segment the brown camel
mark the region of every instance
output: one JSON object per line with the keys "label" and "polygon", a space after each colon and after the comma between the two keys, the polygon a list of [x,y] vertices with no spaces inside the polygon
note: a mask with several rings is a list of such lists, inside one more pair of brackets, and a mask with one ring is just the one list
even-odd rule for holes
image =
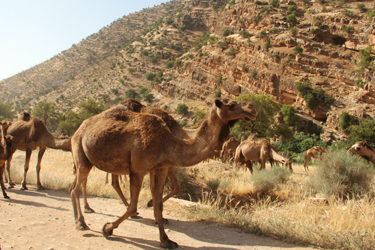
{"label": "brown camel", "polygon": [[261,165],[260,169],[265,169],[265,163],[269,160],[275,161],[283,163],[288,167],[290,172],[293,172],[291,163],[290,159],[279,154],[277,152],[273,146],[272,146],[268,140],[259,138],[255,136],[251,136],[244,141],[237,147],[235,157],[235,163],[245,164],[248,169],[253,173],[252,163],[261,161]]}
{"label": "brown camel", "polygon": [[311,160],[311,158],[315,158],[316,159],[322,155],[322,154],[327,152],[327,149],[325,147],[317,146],[313,146],[313,147],[306,151],[305,154],[305,159],[304,168],[305,172],[309,172],[308,167],[309,163]]}
{"label": "brown camel", "polygon": [[3,180],[5,165],[6,160],[10,157],[12,148],[11,149],[11,145],[13,137],[9,135],[7,135],[3,137],[3,141],[5,142],[4,146],[2,143],[0,146],[0,184],[2,189],[3,197],[7,199],[9,199],[9,197],[5,191],[4,178]]}
{"label": "brown camel", "polygon": [[226,98],[216,99],[213,106],[193,138],[181,140],[175,137],[162,119],[158,116],[128,111],[125,106],[119,105],[103,112],[84,121],[72,137],[72,152],[74,164],[76,168],[76,176],[70,190],[77,230],[84,230],[88,229],[81,211],[79,200],[80,186],[86,179],[93,166],[115,175],[130,175],[130,203],[125,214],[115,221],[104,225],[102,231],[105,238],[112,234],[114,229],[118,227],[120,223],[129,217],[136,214],[139,194],[144,176],[151,171],[150,185],[153,201],[154,213],[158,223],[161,245],[165,248],[177,248],[177,244],[169,239],[165,232],[162,214],[163,207],[162,194],[169,168],[173,166],[182,167],[192,166],[212,155],[220,141],[224,141],[229,133],[229,128],[239,119],[248,121],[256,119],[257,113],[252,103],[241,101],[237,102]]}
{"label": "brown camel", "polygon": [[[3,120],[3,121],[0,122],[1,135],[1,139],[0,142],[2,146],[6,145],[5,137],[7,134],[7,130],[11,124],[11,122]],[[3,172],[5,182],[8,182],[8,179],[6,175],[5,170]]]}
{"label": "brown camel", "polygon": [[[138,101],[132,98],[128,98],[118,104],[123,105],[130,111],[141,113],[145,113],[152,114],[158,116],[165,122],[167,126],[171,131],[174,136],[180,139],[187,139],[193,137],[197,131],[192,129],[183,129],[177,122],[174,118],[165,111],[157,107],[153,107],[145,106]],[[177,179],[174,168],[172,166],[168,171],[168,177],[171,182],[171,189],[170,193],[163,198],[163,203],[167,200],[180,192],[180,186]],[[113,175],[112,173],[112,185],[115,190],[125,205],[127,206],[129,205],[121,190],[119,183],[119,176]],[[84,211],[87,213],[95,212],[89,205],[87,201],[86,190],[86,185],[83,185],[83,189]],[[150,200],[147,205],[151,207],[153,202]],[[108,183],[108,172],[106,178],[106,183]],[[218,147],[221,147],[221,143]]]}
{"label": "brown camel", "polygon": [[353,146],[349,148],[348,153],[356,154],[364,158],[372,163],[375,168],[375,151],[371,146],[366,143],[368,142],[358,141],[353,145]]}
{"label": "brown camel", "polygon": [[228,157],[228,156],[232,158],[234,156],[232,155],[236,150],[236,148],[240,145],[240,141],[233,137],[231,137],[223,144],[220,156],[221,161],[224,163]]}
{"label": "brown camel", "polygon": [[42,120],[36,117],[32,117],[28,112],[21,112],[18,118],[7,130],[8,135],[13,136],[12,145],[12,151],[7,163],[8,181],[9,187],[14,187],[15,184],[11,181],[10,171],[11,161],[13,154],[17,149],[19,150],[26,151],[26,157],[24,169],[24,175],[22,183],[21,190],[27,190],[26,181],[27,172],[29,168],[29,164],[32,151],[39,147],[38,160],[36,168],[37,174],[37,189],[43,189],[40,180],[41,161],[44,153],[47,147],[55,149],[62,149],[66,151],[71,151],[70,138],[66,139],[59,139],[50,134]]}

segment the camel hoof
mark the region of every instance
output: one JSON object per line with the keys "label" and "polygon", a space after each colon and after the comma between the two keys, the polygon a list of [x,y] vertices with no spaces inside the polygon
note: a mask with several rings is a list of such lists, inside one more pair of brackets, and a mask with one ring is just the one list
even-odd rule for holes
{"label": "camel hoof", "polygon": [[109,223],[106,223],[103,227],[102,232],[104,237],[107,238],[111,235],[113,234],[113,224]]}
{"label": "camel hoof", "polygon": [[168,242],[161,242],[160,245],[162,248],[172,249],[176,249],[178,246],[178,244],[177,243],[170,240],[166,241]]}
{"label": "camel hoof", "polygon": [[135,214],[130,216],[132,219],[139,219],[143,217],[139,216],[138,217],[139,213],[137,212]]}
{"label": "camel hoof", "polygon": [[38,190],[45,190],[46,188],[41,185],[39,186],[38,184],[37,189]]}
{"label": "camel hoof", "polygon": [[147,207],[153,207],[153,200],[151,200],[147,203]]}
{"label": "camel hoof", "polygon": [[95,211],[89,207],[88,208],[84,208],[84,213],[95,213]]}
{"label": "camel hoof", "polygon": [[7,195],[2,196],[6,199],[10,199],[11,198]]}
{"label": "camel hoof", "polygon": [[77,222],[76,225],[76,229],[82,231],[89,230],[89,228],[85,222]]}
{"label": "camel hoof", "polygon": [[15,187],[15,184],[13,183],[8,183],[8,187],[6,187],[10,189]]}
{"label": "camel hoof", "polygon": [[25,186],[23,186],[19,189],[22,190],[27,190],[29,189]]}

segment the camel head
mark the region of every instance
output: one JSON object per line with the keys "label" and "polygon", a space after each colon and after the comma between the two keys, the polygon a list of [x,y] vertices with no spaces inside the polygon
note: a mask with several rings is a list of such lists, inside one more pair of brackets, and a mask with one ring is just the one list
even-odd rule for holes
{"label": "camel head", "polygon": [[2,129],[5,134],[8,128],[9,126],[10,128],[11,122],[3,120],[3,121],[0,122],[1,126]]}
{"label": "camel head", "polygon": [[350,153],[355,154],[362,156],[366,155],[366,152],[369,150],[371,150],[371,148],[367,143],[362,141],[358,141],[346,152]]}
{"label": "camel head", "polygon": [[238,101],[232,100],[228,98],[218,98],[216,99],[215,100],[215,105],[217,109],[217,113],[220,119],[226,124],[227,124],[231,121],[243,120],[248,121],[255,120],[258,114],[254,106],[251,102],[243,101]]}

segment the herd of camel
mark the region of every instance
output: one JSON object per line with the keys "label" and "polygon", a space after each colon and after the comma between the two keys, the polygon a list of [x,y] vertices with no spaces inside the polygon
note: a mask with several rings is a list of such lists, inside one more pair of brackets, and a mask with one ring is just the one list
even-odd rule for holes
{"label": "herd of camel", "polygon": [[[112,185],[127,208],[126,212],[115,221],[106,223],[102,230],[104,237],[109,237],[122,221],[137,214],[137,206],[139,194],[144,176],[150,173],[150,186],[152,198],[148,205],[154,207],[154,213],[159,229],[161,248],[177,248],[178,244],[170,240],[166,234],[164,228],[165,221],[162,216],[163,202],[179,192],[179,186],[175,172],[174,167],[186,167],[194,165],[204,160],[220,157],[224,162],[230,154],[234,161],[245,165],[252,172],[252,164],[260,161],[262,170],[268,160],[272,163],[282,163],[292,171],[291,159],[278,153],[276,148],[265,139],[254,136],[239,141],[230,136],[230,128],[239,120],[250,121],[255,120],[258,114],[253,104],[246,101],[235,101],[228,98],[216,98],[210,110],[198,128],[194,130],[181,127],[171,115],[159,108],[145,106],[133,99],[126,99],[116,106],[85,120],[72,137],[58,138],[49,133],[43,122],[39,119],[23,111],[13,123],[2,121],[1,126],[2,140],[0,144],[0,181],[4,198],[9,198],[5,191],[4,178],[10,187],[14,187],[10,174],[11,161],[13,153],[18,149],[26,152],[26,157],[23,178],[20,189],[27,190],[26,176],[29,168],[30,157],[33,150],[39,147],[37,166],[37,189],[43,189],[40,179],[41,160],[47,147],[54,149],[60,149],[72,152],[75,178],[69,190],[72,202],[76,228],[80,230],[89,230],[82,213],[79,198],[82,189],[84,212],[94,212],[87,202],[86,187],[88,176],[93,166],[112,175]],[[358,142],[347,151],[366,157],[375,164],[375,151],[364,142]],[[130,204],[125,198],[118,183],[120,175],[130,175]],[[311,158],[315,158],[327,151],[324,147],[315,146],[307,151],[305,155],[305,171],[308,171],[308,165]],[[170,180],[172,185],[172,191],[163,198],[163,190],[167,176]]]}

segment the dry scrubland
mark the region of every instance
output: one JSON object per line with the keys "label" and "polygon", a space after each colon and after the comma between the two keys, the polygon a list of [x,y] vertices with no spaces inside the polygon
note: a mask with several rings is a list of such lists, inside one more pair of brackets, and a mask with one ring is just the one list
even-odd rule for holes
{"label": "dry scrubland", "polygon": [[[354,249],[375,249],[375,216],[374,183],[372,179],[370,194],[352,199],[343,199],[333,195],[324,197],[318,193],[312,191],[307,184],[317,176],[318,169],[316,165],[310,167],[310,175],[305,174],[302,164],[293,164],[294,173],[290,176],[281,169],[273,168],[280,172],[282,177],[278,184],[274,186],[259,186],[247,170],[231,165],[212,160],[187,169],[179,169],[178,174],[182,188],[179,197],[189,197],[194,200],[198,198],[201,205],[186,208],[180,215],[191,219],[220,222],[226,225],[242,228],[246,231],[260,235],[271,236],[291,242],[319,246],[325,248]],[[41,177],[42,183],[46,188],[67,190],[73,179],[73,167],[71,153],[48,149],[45,154],[42,164]],[[117,195],[110,184],[105,184],[105,173],[94,168],[88,179],[88,194],[95,196],[117,198]],[[11,173],[16,183],[21,183],[25,153],[18,150],[13,157]],[[149,191],[148,176],[146,176],[140,196],[140,206],[144,207],[151,196]],[[37,155],[34,151],[28,176],[28,183],[35,184],[36,180],[35,169]],[[122,187],[127,198],[130,190],[127,182],[123,182]],[[270,166],[266,165],[269,171],[265,173],[266,178],[271,178]],[[234,203],[246,205],[234,207]],[[256,195],[257,190],[263,191]]]}

